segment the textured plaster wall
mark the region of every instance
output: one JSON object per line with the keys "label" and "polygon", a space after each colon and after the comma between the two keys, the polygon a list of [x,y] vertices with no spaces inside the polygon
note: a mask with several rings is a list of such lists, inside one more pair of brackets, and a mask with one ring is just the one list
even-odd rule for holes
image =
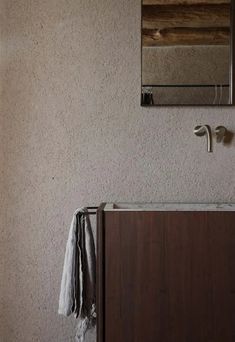
{"label": "textured plaster wall", "polygon": [[143,48],[142,53],[142,80],[144,84],[218,84],[229,83],[230,57],[230,50],[228,46],[177,46],[175,47],[171,47]]}
{"label": "textured plaster wall", "polygon": [[97,204],[103,201],[194,201],[198,202],[235,201],[235,145],[227,147],[216,144],[214,154],[206,154],[205,140],[194,136],[192,131],[195,124],[206,123],[215,126],[221,123],[235,131],[235,114],[233,108],[140,108],[140,4],[139,0],[1,0],[1,83],[2,87],[1,98],[1,236],[0,256],[1,278],[0,339],[4,342],[58,342],[73,341],[74,327],[73,319],[60,318],[57,314],[57,305],[66,238],[72,213],[80,205]]}
{"label": "textured plaster wall", "polygon": [[[142,49],[142,85],[191,84],[213,84],[217,85],[224,84],[229,84],[230,56],[230,50],[229,46],[174,46],[170,47],[146,47]],[[157,87],[152,89],[154,104],[202,104],[200,105],[217,103],[226,104],[230,103],[230,99],[229,88],[212,87],[204,88],[191,87],[181,88],[174,87],[174,88]]]}

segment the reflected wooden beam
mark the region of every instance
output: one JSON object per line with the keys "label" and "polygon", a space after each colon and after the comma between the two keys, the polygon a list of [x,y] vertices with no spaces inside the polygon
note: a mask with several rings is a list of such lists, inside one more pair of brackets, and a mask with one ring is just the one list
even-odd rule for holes
{"label": "reflected wooden beam", "polygon": [[163,29],[159,30],[147,29],[142,30],[142,42],[144,47],[170,46],[185,45],[183,46],[202,45],[229,45],[230,39],[230,32],[229,28],[200,28],[202,29],[194,28],[171,28],[167,29]]}
{"label": "reflected wooden beam", "polygon": [[199,27],[197,28],[206,27],[230,27],[230,4],[212,5],[205,5],[201,4],[199,5],[191,5],[189,6],[185,5],[173,6],[175,5],[163,6],[153,5],[147,6],[143,6],[142,11],[142,24],[144,29],[153,29],[177,27]]}
{"label": "reflected wooden beam", "polygon": [[143,5],[184,5],[201,4],[230,4],[232,0],[143,0]]}

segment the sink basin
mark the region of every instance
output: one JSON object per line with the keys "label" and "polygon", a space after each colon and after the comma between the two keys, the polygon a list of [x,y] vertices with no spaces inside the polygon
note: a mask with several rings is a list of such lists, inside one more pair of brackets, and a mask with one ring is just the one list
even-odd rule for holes
{"label": "sink basin", "polygon": [[233,203],[230,204],[226,203],[106,203],[104,210],[107,211],[235,211],[235,204]]}

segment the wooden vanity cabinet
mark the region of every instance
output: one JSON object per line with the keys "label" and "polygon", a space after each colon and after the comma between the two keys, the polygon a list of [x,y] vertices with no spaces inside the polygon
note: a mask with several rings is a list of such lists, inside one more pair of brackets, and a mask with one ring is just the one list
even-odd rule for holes
{"label": "wooden vanity cabinet", "polygon": [[98,263],[97,267],[98,275],[97,305],[98,309],[98,342],[235,342],[235,212],[210,211],[189,212],[185,211],[104,211],[101,207],[98,212]]}

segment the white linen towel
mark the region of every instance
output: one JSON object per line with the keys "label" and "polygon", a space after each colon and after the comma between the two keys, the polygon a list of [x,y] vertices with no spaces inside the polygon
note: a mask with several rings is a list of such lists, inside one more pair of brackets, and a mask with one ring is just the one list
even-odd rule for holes
{"label": "white linen towel", "polygon": [[89,211],[85,208],[81,208],[76,210],[73,216],[69,232],[66,248],[60,293],[58,313],[68,317],[73,313],[78,320],[76,339],[77,342],[85,342],[85,335],[88,329],[94,326],[96,315],[95,301],[96,287],[96,262],[94,238],[91,227],[89,216],[82,214]]}

